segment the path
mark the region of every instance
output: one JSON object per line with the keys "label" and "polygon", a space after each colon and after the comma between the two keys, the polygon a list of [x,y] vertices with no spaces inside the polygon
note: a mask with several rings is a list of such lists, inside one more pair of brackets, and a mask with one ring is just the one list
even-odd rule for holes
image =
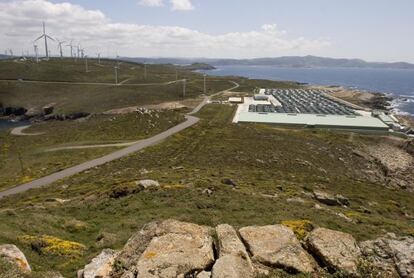
{"label": "path", "polygon": [[57,181],[71,176],[118,159],[126,156],[158,143],[167,138],[175,134],[196,124],[200,119],[192,115],[200,111],[209,100],[212,97],[221,93],[235,89],[239,87],[238,83],[231,81],[234,85],[233,87],[204,98],[204,100],[191,112],[185,116],[186,121],[175,126],[165,131],[147,139],[141,140],[128,147],[99,158],[71,167],[61,171],[25,184],[19,185],[13,188],[0,192],[0,199],[4,197],[13,195],[24,192],[28,190],[42,187]]}
{"label": "path", "polygon": [[47,149],[43,152],[51,152],[65,150],[77,150],[81,149],[100,148],[119,147],[125,147],[130,146],[140,141],[134,141],[132,142],[119,143],[103,144],[85,145],[75,146],[71,146],[59,147]]}
{"label": "path", "polygon": [[45,134],[43,133],[25,133],[24,130],[32,126],[30,125],[25,125],[27,126],[22,126],[14,128],[11,130],[11,134],[17,136],[35,136]]}
{"label": "path", "polygon": [[[0,79],[0,82],[18,82],[22,83],[41,84],[51,84],[72,85],[81,85],[102,86],[143,86],[170,85],[183,80],[172,81],[170,81],[159,83],[122,83],[115,84],[115,83],[93,82],[82,82],[60,81],[49,81],[29,80],[7,79]],[[131,79],[127,79],[122,82],[126,82],[130,80]]]}

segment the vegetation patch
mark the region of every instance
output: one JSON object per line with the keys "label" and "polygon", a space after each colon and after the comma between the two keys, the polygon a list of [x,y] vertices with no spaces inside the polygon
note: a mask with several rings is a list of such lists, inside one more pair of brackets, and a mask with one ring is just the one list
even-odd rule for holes
{"label": "vegetation patch", "polygon": [[40,236],[35,236],[25,235],[18,238],[21,242],[31,247],[31,249],[40,254],[50,255],[54,255],[72,258],[76,258],[82,255],[86,249],[84,245],[76,242],[64,240],[60,239],[56,237],[46,235]]}
{"label": "vegetation patch", "polygon": [[308,234],[310,232],[314,229],[314,226],[311,221],[307,220],[286,220],[281,222],[281,224],[286,226],[290,228],[300,240],[304,239]]}

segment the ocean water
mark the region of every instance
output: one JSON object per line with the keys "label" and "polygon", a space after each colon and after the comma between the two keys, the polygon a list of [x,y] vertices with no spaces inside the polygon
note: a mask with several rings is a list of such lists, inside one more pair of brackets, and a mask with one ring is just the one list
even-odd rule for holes
{"label": "ocean water", "polygon": [[408,114],[414,115],[414,70],[384,69],[338,68],[281,68],[269,66],[218,66],[216,70],[204,72],[210,75],[226,76],[231,75],[240,76],[257,79],[282,80],[301,82],[316,85],[337,85],[369,91],[386,93],[392,95],[395,99],[391,105],[397,113]]}
{"label": "ocean water", "polygon": [[27,121],[15,122],[7,121],[9,120],[0,119],[0,132],[8,129],[20,126],[27,125],[28,123]]}

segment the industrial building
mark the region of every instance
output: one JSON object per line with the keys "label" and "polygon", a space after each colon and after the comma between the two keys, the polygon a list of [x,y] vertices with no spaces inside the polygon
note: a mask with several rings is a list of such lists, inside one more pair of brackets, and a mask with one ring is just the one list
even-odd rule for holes
{"label": "industrial building", "polygon": [[239,104],[233,122],[250,122],[272,124],[301,127],[328,128],[362,130],[388,131],[392,125],[392,118],[385,115],[374,115],[370,112],[356,109],[356,107],[343,101],[339,101],[329,95],[327,91],[322,90],[304,89],[261,89],[259,94],[252,97],[245,97],[243,103]]}

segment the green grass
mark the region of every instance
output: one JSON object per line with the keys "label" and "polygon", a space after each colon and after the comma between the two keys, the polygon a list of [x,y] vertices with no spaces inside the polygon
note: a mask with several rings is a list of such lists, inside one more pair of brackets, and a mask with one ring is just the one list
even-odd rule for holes
{"label": "green grass", "polygon": [[[179,100],[183,98],[183,83],[164,85],[163,83],[176,80],[176,70],[178,74],[178,79],[187,79],[187,87],[186,98],[194,98],[203,93],[203,75],[170,65],[147,65],[147,75],[145,79],[143,64],[122,62],[119,71],[119,82],[126,80],[126,86],[88,85],[62,84],[26,83],[12,80],[22,79],[26,80],[47,81],[86,82],[98,83],[96,82],[114,83],[114,69],[115,61],[104,60],[101,66],[97,65],[95,60],[90,60],[91,70],[87,74],[82,61],[75,62],[71,59],[54,59],[37,64],[30,61],[18,63],[10,60],[0,60],[0,80],[6,79],[0,82],[0,102],[5,106],[22,106],[26,108],[40,108],[51,103],[55,103],[55,113],[68,113],[79,112],[98,113],[111,109],[137,105],[152,104],[169,101]],[[250,80],[243,78],[207,77],[207,94],[211,94],[230,88],[233,84],[228,81],[233,80],[241,84],[241,89],[250,92],[258,86],[271,87],[288,87],[297,86],[292,83],[260,80]],[[149,83],[155,83],[160,85],[145,86]],[[144,86],[132,86],[131,84],[140,84]]]}
{"label": "green grass", "polygon": [[151,114],[132,113],[123,115],[94,115],[86,119],[75,121],[67,121],[61,122],[57,121],[45,122],[37,124],[25,131],[35,133],[40,132],[45,134],[37,136],[14,136],[4,132],[0,132],[0,177],[0,189],[2,189],[44,176],[94,158],[102,156],[115,150],[115,148],[105,148],[74,150],[67,150],[52,152],[44,152],[48,148],[64,146],[102,144],[134,141],[155,135],[183,121],[185,117],[178,111],[163,111],[159,112],[155,111]]}
{"label": "green grass", "polygon": [[[371,183],[364,173],[368,166],[366,160],[351,153],[361,139],[356,135],[353,143],[349,143],[349,134],[315,130],[286,130],[264,125],[241,125],[231,124],[234,106],[208,105],[198,115],[203,119],[198,125],[174,136],[163,143],[146,149],[138,153],[59,182],[51,186],[2,200],[0,207],[0,242],[15,243],[22,248],[37,272],[55,268],[70,277],[103,248],[96,240],[103,233],[114,235],[105,247],[121,248],[128,238],[144,224],[154,220],[173,218],[213,226],[222,223],[228,223],[238,227],[279,223],[284,220],[307,219],[315,225],[349,232],[359,240],[374,238],[388,231],[403,234],[413,228],[412,222],[403,212],[414,212],[413,194],[385,188],[382,184]],[[17,236],[26,235],[50,235],[84,244],[88,248],[82,256],[68,262],[64,257],[40,255],[19,241]],[[315,188],[344,195],[350,199],[350,208],[330,207],[331,211],[314,209],[315,202],[305,194]],[[134,181],[147,178],[158,180],[164,188],[154,191],[145,191],[117,199],[110,198],[111,192],[131,185]],[[69,229],[67,223],[75,220],[86,222],[86,228],[79,230]],[[238,185],[236,190],[220,182],[224,178],[232,178]],[[354,218],[355,222],[348,222],[334,213],[342,213]],[[304,204],[290,203],[288,198],[299,197],[305,200]],[[62,205],[47,199],[61,198],[71,200]],[[214,192],[212,196],[201,194],[204,188],[211,188]],[[360,206],[368,207],[372,213],[366,214],[359,211]],[[261,194],[276,194],[279,198],[267,198]],[[365,143],[375,137],[361,136]]]}

